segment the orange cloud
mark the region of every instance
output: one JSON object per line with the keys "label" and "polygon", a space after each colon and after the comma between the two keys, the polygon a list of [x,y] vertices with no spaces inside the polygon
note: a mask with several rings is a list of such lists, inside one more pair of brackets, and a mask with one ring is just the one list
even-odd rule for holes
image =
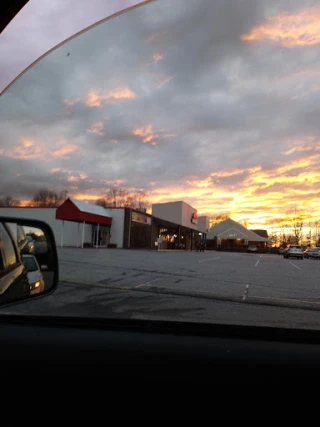
{"label": "orange cloud", "polygon": [[314,46],[320,43],[320,7],[316,6],[301,11],[296,13],[283,13],[267,18],[267,22],[265,24],[254,27],[250,32],[241,36],[241,39],[246,42],[253,42],[270,41],[272,42],[288,48],[300,46]]}
{"label": "orange cloud", "polygon": [[92,133],[101,136],[105,135],[104,134],[103,130],[104,126],[103,122],[101,121],[92,124],[91,128],[87,129],[88,134],[89,133]]}
{"label": "orange cloud", "polygon": [[156,53],[158,54],[154,54],[152,57],[152,65],[156,65],[157,63],[165,58],[165,55],[164,54]]}
{"label": "orange cloud", "polygon": [[66,144],[57,150],[52,152],[52,154],[54,157],[61,158],[67,158],[71,157],[68,155],[75,152],[80,148],[76,145],[72,144]]}
{"label": "orange cloud", "polygon": [[[154,203],[179,200],[183,200],[197,208],[199,214],[206,214],[211,216],[227,212],[237,221],[247,220],[251,228],[267,228],[270,233],[277,228],[277,222],[285,216],[287,211],[294,205],[305,212],[310,220],[314,220],[320,218],[320,207],[319,203],[320,191],[320,168],[318,167],[320,160],[320,154],[306,156],[299,159],[290,160],[286,159],[270,170],[265,170],[260,166],[251,168],[217,172],[211,174],[204,178],[199,180],[198,176],[190,176],[186,178],[183,184],[167,183],[165,187],[153,187],[150,191],[150,197]],[[241,174],[242,181],[235,185],[233,178]],[[270,220],[275,221],[270,226]],[[230,184],[228,178],[232,179]]]}
{"label": "orange cloud", "polygon": [[5,155],[9,157],[25,160],[28,160],[41,158],[44,156],[44,152],[40,145],[30,139],[25,138],[21,137],[18,141],[20,145],[8,148],[10,149],[1,150],[1,154]]}
{"label": "orange cloud", "polygon": [[157,88],[158,89],[162,88],[162,87],[170,82],[175,76],[168,76],[164,78],[158,83]]}
{"label": "orange cloud", "polygon": [[122,87],[118,87],[109,91],[105,93],[100,93],[94,90],[89,92],[86,98],[86,105],[90,107],[97,107],[101,106],[103,101],[106,102],[112,102],[124,100],[135,99],[136,95],[128,86],[124,86]]}
{"label": "orange cloud", "polygon": [[151,124],[144,127],[138,128],[137,128],[132,132],[135,136],[139,137],[144,144],[151,143],[151,145],[155,145],[157,144],[155,140],[156,137],[157,139],[159,135],[154,132],[153,129],[152,125]]}
{"label": "orange cloud", "polygon": [[66,105],[71,106],[72,106],[80,102],[81,100],[81,98],[76,98],[72,99],[68,98],[65,98],[63,101]]}
{"label": "orange cloud", "polygon": [[302,140],[297,140],[288,142],[288,145],[292,147],[288,150],[282,152],[282,154],[289,155],[299,152],[307,152],[311,151],[316,152],[320,151],[320,141],[314,141],[314,137],[310,137],[309,140],[313,142],[310,142]]}
{"label": "orange cloud", "polygon": [[51,171],[53,173],[61,172],[65,173],[68,172],[67,169],[60,168],[58,167],[54,167],[56,168],[52,168]]}
{"label": "orange cloud", "polygon": [[21,138],[20,140],[25,148],[28,148],[34,146],[35,143],[31,140],[29,139]]}
{"label": "orange cloud", "polygon": [[106,180],[102,179],[99,181],[102,185],[103,184],[110,186],[121,186],[123,184],[127,182],[127,180],[126,179],[110,180]]}

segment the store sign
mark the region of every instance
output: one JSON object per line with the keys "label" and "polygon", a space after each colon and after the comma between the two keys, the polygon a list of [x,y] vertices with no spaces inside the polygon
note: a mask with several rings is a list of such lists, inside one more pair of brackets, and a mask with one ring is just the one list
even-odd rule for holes
{"label": "store sign", "polygon": [[135,222],[147,224],[147,225],[151,225],[151,219],[150,217],[137,212],[132,212],[132,221]]}
{"label": "store sign", "polygon": [[198,216],[197,212],[194,212],[192,215],[191,219],[191,223],[193,224],[197,224],[198,222]]}

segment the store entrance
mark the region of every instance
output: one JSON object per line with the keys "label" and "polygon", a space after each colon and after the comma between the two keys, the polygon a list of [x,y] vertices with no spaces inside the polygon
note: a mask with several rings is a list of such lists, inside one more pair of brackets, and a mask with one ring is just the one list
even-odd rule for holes
{"label": "store entrance", "polygon": [[159,236],[161,239],[161,249],[177,249],[179,248],[178,229],[179,228],[160,228],[159,232]]}
{"label": "store entrance", "polygon": [[107,247],[109,243],[110,237],[110,227],[101,225],[98,228],[98,225],[94,225],[92,228],[92,245],[94,246],[103,247]]}

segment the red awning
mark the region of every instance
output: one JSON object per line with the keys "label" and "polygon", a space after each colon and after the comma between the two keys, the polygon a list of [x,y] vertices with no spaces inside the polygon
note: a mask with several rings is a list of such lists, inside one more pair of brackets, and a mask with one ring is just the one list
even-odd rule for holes
{"label": "red awning", "polygon": [[84,203],[71,198],[68,198],[61,206],[57,208],[56,213],[56,219],[69,221],[80,222],[84,222],[93,224],[110,225],[112,224],[112,218],[109,214],[107,210],[100,206]]}

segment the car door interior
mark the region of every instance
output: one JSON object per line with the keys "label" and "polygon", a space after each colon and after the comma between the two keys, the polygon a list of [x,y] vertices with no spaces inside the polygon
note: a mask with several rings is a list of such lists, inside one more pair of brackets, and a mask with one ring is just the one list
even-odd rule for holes
{"label": "car door interior", "polygon": [[320,359],[319,333],[315,331],[285,330],[274,328],[199,324],[172,322],[125,320],[109,320],[74,318],[16,316],[6,315],[1,317],[0,334],[0,361],[2,366],[11,366],[20,375],[28,374],[27,366],[36,366],[36,373],[57,376],[75,374],[84,377],[108,377],[110,381],[120,381],[124,384],[134,378],[148,382],[161,381],[159,382],[185,381],[197,383],[260,383],[279,382],[287,384],[314,380],[319,375]]}

